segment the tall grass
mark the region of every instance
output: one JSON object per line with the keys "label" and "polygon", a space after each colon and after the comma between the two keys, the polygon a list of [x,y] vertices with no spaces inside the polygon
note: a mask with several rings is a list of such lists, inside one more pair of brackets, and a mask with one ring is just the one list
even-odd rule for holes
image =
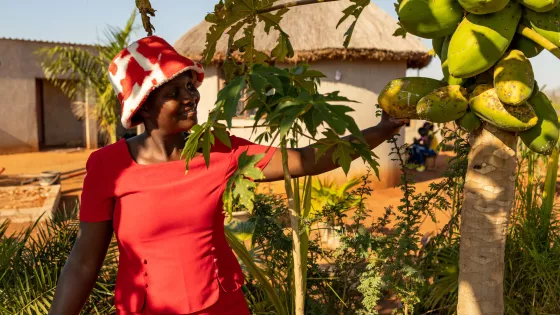
{"label": "tall grass", "polygon": [[546,157],[527,152],[527,148],[522,148],[522,153],[519,162],[521,170],[520,175],[527,174],[527,178],[518,175],[515,212],[511,216],[510,229],[506,246],[506,267],[505,288],[506,310],[508,314],[560,314],[560,225],[558,219],[558,209],[554,204],[556,189],[558,165],[558,149],[554,150],[550,156]]}
{"label": "tall grass", "polygon": [[[58,278],[77,236],[79,225],[77,218],[78,206],[71,209],[60,209],[54,217],[49,219],[43,225],[36,222],[15,235],[6,235],[10,222],[6,221],[0,224],[0,314],[38,314],[47,314],[53,299]],[[112,298],[117,268],[117,247],[115,241],[110,246],[108,254],[93,291],[81,314],[115,314]]]}

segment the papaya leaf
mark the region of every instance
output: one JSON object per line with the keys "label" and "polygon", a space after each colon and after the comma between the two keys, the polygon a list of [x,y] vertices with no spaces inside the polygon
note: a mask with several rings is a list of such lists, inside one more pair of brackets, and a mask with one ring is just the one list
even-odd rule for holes
{"label": "papaya leaf", "polygon": [[346,113],[355,111],[350,107],[342,105],[333,105],[327,104],[329,110],[333,116],[345,122],[347,130],[351,132],[353,136],[357,137],[360,141],[365,142],[365,140],[361,131],[357,125],[352,117],[346,114]]}
{"label": "papaya leaf", "polygon": [[247,5],[245,1],[240,0],[236,1],[228,1],[224,6],[221,2],[215,6],[214,12],[207,15],[205,20],[211,23],[206,39],[206,45],[202,55],[202,57],[206,65],[210,63],[215,53],[217,43],[225,31],[233,25],[251,15],[253,11],[252,8]]}
{"label": "papaya leaf", "polygon": [[355,20],[353,21],[344,35],[345,38],[344,43],[344,48],[348,48],[355,26],[359,17],[363,11],[366,6],[370,4],[370,0],[350,0],[353,4],[346,8],[343,12],[344,14],[337,24],[336,28],[338,28],[348,17],[353,16],[355,17]]}
{"label": "papaya leaf", "polygon": [[284,14],[288,12],[289,10],[288,8],[284,8],[275,12],[274,14],[270,13],[263,13],[258,15],[259,20],[265,23],[265,27],[264,29],[267,34],[269,34],[271,28],[274,28],[281,32],[279,24]]}
{"label": "papaya leaf", "polygon": [[268,74],[277,76],[280,78],[282,77],[289,78],[289,74],[290,72],[276,67],[264,65],[262,64],[254,64],[252,70],[253,72],[257,72],[262,75]]}
{"label": "papaya leaf", "polygon": [[316,143],[312,144],[313,147],[317,149],[317,150],[315,154],[315,162],[317,162],[319,158],[323,156],[328,151],[335,147],[340,140],[341,142],[341,140],[337,134],[331,129],[328,129],[325,131],[321,133],[325,136],[325,138],[319,139]]}
{"label": "papaya leaf", "polygon": [[224,77],[226,85],[238,75],[239,69],[241,66],[231,59],[226,59],[222,65],[222,69],[224,72]]}
{"label": "papaya leaf", "polygon": [[189,163],[195,156],[201,146],[200,140],[202,136],[207,128],[207,122],[202,125],[196,125],[191,128],[191,131],[188,137],[181,155],[181,158],[185,157],[186,170],[188,170]]}
{"label": "papaya leaf", "polygon": [[282,31],[281,31],[279,36],[278,39],[277,45],[272,49],[271,53],[273,57],[277,58],[278,61],[283,62],[284,62],[286,57],[290,58],[294,56],[294,52],[293,47],[289,39],[289,35]]}
{"label": "papaya leaf", "polygon": [[256,184],[252,181],[264,178],[264,176],[261,170],[255,166],[264,156],[264,154],[252,155],[247,155],[247,152],[243,152],[238,160],[238,165],[237,169],[232,176],[228,180],[224,194],[222,198],[226,212],[231,216],[233,209],[233,202],[238,201],[240,205],[245,207],[248,211],[252,213],[254,206],[253,202],[255,198],[254,191]]}
{"label": "papaya leaf", "polygon": [[213,127],[214,127],[214,134],[218,139],[220,142],[227,146],[231,148],[231,143],[230,138],[226,130],[226,126],[222,124],[218,123],[215,123]]}
{"label": "papaya leaf", "polygon": [[305,112],[301,117],[305,125],[307,130],[313,138],[314,137],[315,137],[317,133],[317,125],[315,125],[313,118],[313,113],[314,111],[312,107],[311,109]]}
{"label": "papaya leaf", "polygon": [[294,106],[285,111],[282,119],[280,123],[280,137],[282,138],[286,136],[297,118],[301,110],[301,106]]}
{"label": "papaya leaf", "polygon": [[279,102],[277,108],[276,106],[276,111],[280,111],[288,107],[294,106],[296,105],[300,105],[303,103],[299,100],[295,99],[295,100],[292,98],[285,98],[285,99]]}
{"label": "papaya leaf", "polygon": [[343,120],[336,116],[333,116],[330,110],[327,109],[328,104],[321,101],[319,102],[314,102],[313,105],[315,112],[316,119],[324,121],[339,135],[343,134],[346,130],[347,124],[345,120]]}
{"label": "papaya leaf", "polygon": [[351,162],[352,162],[352,155],[356,153],[354,149],[348,142],[342,141],[339,142],[334,151],[332,157],[334,162],[341,166],[346,175],[348,174]]}
{"label": "papaya leaf", "polygon": [[262,64],[267,62],[271,59],[270,58],[267,54],[257,50],[254,50],[254,62],[258,64]]}
{"label": "papaya leaf", "polygon": [[315,70],[307,70],[302,74],[306,77],[313,78],[323,78],[327,77],[326,75],[319,71]]}
{"label": "papaya leaf", "polygon": [[202,138],[202,146],[203,154],[206,166],[209,167],[210,161],[210,152],[211,148],[214,144],[214,135],[211,130],[211,128],[206,128],[204,134]]}
{"label": "papaya leaf", "polygon": [[256,92],[257,96],[263,101],[266,97],[266,87],[268,86],[268,82],[266,78],[257,73],[252,73],[249,78],[249,82],[253,91]]}
{"label": "papaya leaf", "polygon": [[254,44],[254,31],[257,23],[253,19],[248,21],[248,23],[243,31],[244,36],[238,39],[234,44],[239,51],[243,53],[243,59],[250,67],[254,63],[255,59],[256,51]]}
{"label": "papaya leaf", "polygon": [[248,97],[246,107],[245,105],[245,110],[258,109],[262,106],[265,106],[259,97],[258,93],[253,93]]}
{"label": "papaya leaf", "polygon": [[364,161],[365,162],[369,164],[372,169],[375,173],[377,178],[380,179],[379,174],[379,164],[376,159],[377,159],[377,157],[373,151],[371,151],[368,145],[361,143],[353,142],[349,142],[360,155]]}
{"label": "papaya leaf", "polygon": [[331,150],[335,145],[335,143],[327,141],[323,141],[321,140],[312,145],[314,146],[313,147],[317,149],[316,153],[315,154],[315,162],[317,162],[321,157],[325,155],[327,151]]}
{"label": "papaya leaf", "polygon": [[341,92],[337,91],[334,91],[323,96],[325,101],[329,102],[334,101],[349,102],[358,103],[357,101],[351,100],[343,96],[340,96],[339,93]]}
{"label": "papaya leaf", "polygon": [[357,20],[355,20],[344,34],[344,40],[343,45],[346,49],[348,47],[352,36],[354,31]]}
{"label": "papaya leaf", "polygon": [[283,86],[281,81],[276,76],[272,75],[265,74],[263,76],[274,89],[276,94],[277,93],[283,94]]}
{"label": "papaya leaf", "polygon": [[397,37],[400,36],[403,38],[406,38],[407,32],[400,22],[397,22],[398,26],[399,26],[392,35],[393,36]]}
{"label": "papaya leaf", "polygon": [[241,97],[241,93],[245,88],[245,76],[239,76],[235,78],[221,90],[218,93],[218,99],[215,106],[221,109],[217,111],[224,113],[228,128],[232,128],[232,118],[236,115],[238,103]]}
{"label": "papaya leaf", "polygon": [[294,68],[290,69],[290,73],[294,74],[292,75],[300,76],[304,74],[307,70],[309,66],[308,64],[304,64],[297,66]]}

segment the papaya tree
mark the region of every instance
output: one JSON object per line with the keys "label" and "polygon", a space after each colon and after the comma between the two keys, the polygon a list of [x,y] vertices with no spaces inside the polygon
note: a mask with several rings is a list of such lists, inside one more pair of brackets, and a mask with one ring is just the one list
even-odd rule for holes
{"label": "papaya tree", "polygon": [[[435,86],[430,79],[401,79],[388,84],[380,100],[380,105],[387,111],[398,117],[420,118],[439,123],[454,122],[469,134],[471,148],[466,175],[460,226],[459,293],[457,313],[461,315],[504,314],[503,290],[505,242],[509,218],[515,200],[516,152],[518,137],[530,150],[543,154],[553,154],[559,135],[559,126],[557,114],[548,98],[539,90],[529,58],[536,57],[544,48],[560,59],[560,35],[557,26],[560,15],[559,1],[459,0],[439,0],[427,2],[422,0],[401,0],[396,6],[401,28],[395,33],[404,36],[408,33],[432,40],[434,53],[440,57],[445,86],[426,93],[426,85]],[[408,95],[408,101],[404,103],[402,97]],[[553,165],[551,170],[556,171],[558,165]]]}

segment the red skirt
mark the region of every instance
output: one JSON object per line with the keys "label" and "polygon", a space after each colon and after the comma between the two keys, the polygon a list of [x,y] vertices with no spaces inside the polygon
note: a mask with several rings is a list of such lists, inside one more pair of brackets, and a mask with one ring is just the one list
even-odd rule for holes
{"label": "red skirt", "polygon": [[115,313],[118,315],[251,315],[241,288],[237,290],[232,292],[225,292],[220,289],[220,296],[217,302],[208,308],[202,310],[194,313],[184,314],[164,314],[156,313],[150,310],[149,301],[147,298],[143,311],[136,313],[119,310]]}

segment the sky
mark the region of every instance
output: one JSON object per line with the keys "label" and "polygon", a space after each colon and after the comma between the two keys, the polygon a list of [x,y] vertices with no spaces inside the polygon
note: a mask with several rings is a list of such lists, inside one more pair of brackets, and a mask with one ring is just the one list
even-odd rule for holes
{"label": "sky", "polygon": [[[91,44],[100,42],[103,38],[103,33],[107,26],[117,26],[121,28],[134,10],[134,0],[56,0],[52,1],[38,0],[0,0],[0,11],[3,15],[0,19],[0,37],[6,37]],[[156,17],[152,19],[152,24],[157,28],[155,34],[164,38],[172,44],[183,34],[203,20],[206,14],[212,11],[214,5],[219,0],[151,0],[152,6],[157,10]],[[560,61],[547,51],[543,51],[539,56],[531,59],[536,79],[541,87],[545,85],[549,88],[560,88]],[[421,76],[441,79],[440,60],[435,58],[429,66],[419,71],[410,69],[406,75],[413,76]],[[375,0],[373,2],[391,15],[396,18],[393,4],[394,0]],[[133,39],[145,36],[145,32],[140,26]],[[425,46],[431,49],[431,40],[421,39]],[[138,19],[139,27],[142,22]]]}

